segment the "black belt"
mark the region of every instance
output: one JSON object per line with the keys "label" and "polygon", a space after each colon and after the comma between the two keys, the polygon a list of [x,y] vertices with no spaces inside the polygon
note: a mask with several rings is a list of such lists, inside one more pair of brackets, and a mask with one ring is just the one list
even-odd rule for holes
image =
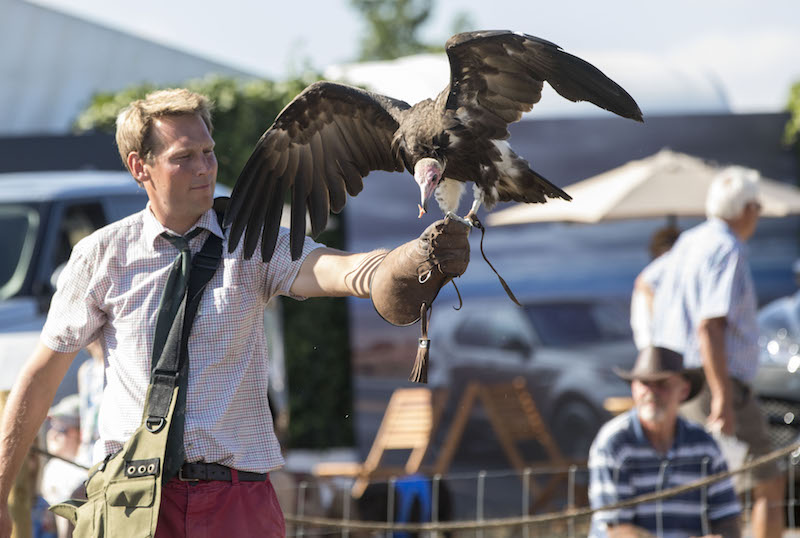
{"label": "black belt", "polygon": [[[178,478],[183,481],[197,481],[201,480],[212,481],[231,481],[232,477],[231,468],[215,463],[202,463],[204,462],[190,463],[186,462],[180,469],[178,474]],[[267,480],[268,474],[264,473],[257,473],[237,470],[238,480],[243,481],[263,481]]]}

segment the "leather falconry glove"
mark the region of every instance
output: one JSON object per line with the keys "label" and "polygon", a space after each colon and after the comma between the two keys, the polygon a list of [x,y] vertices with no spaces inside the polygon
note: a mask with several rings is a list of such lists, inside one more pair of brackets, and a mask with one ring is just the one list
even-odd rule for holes
{"label": "leather falconry glove", "polygon": [[463,274],[468,266],[470,250],[468,238],[470,229],[466,224],[447,218],[429,225],[419,238],[406,243],[389,252],[376,269],[370,284],[370,296],[376,310],[383,319],[396,326],[408,326],[422,319],[422,336],[419,340],[418,355],[410,380],[427,383],[427,363],[429,343],[427,336],[427,312],[442,287],[454,278]]}

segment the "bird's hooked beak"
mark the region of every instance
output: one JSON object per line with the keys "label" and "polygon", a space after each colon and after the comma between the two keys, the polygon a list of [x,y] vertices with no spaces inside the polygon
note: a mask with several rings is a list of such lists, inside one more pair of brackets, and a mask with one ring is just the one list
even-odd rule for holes
{"label": "bird's hooked beak", "polygon": [[427,157],[419,160],[415,165],[414,170],[414,177],[420,189],[421,202],[419,205],[419,218],[427,212],[427,202],[430,197],[438,186],[443,174],[443,167],[441,163],[435,159]]}

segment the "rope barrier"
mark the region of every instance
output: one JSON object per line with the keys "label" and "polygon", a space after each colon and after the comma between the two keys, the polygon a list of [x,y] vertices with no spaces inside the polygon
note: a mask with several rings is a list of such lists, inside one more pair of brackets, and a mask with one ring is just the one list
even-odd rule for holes
{"label": "rope barrier", "polygon": [[746,472],[800,450],[800,441],[750,461],[736,470],[717,473],[684,485],[663,490],[657,493],[646,494],[598,508],[575,508],[533,516],[525,516],[493,519],[480,521],[461,521],[429,523],[388,523],[371,521],[343,520],[323,517],[299,516],[288,514],[284,516],[286,521],[294,524],[371,531],[402,531],[411,532],[434,531],[454,531],[472,529],[489,529],[549,523],[590,516],[599,511],[615,510],[640,504],[652,502],[706,486],[734,475]]}
{"label": "rope barrier", "polygon": [[57,459],[71,464],[88,471],[90,467],[84,465],[71,460],[51,453],[47,451],[36,446],[32,446],[31,449],[34,452],[52,459]]}

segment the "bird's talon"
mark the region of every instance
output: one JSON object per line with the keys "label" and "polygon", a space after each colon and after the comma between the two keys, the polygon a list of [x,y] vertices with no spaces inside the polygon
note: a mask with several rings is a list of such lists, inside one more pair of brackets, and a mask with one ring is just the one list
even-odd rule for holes
{"label": "bird's talon", "polygon": [[452,211],[448,211],[445,215],[445,219],[449,218],[456,221],[460,222],[468,227],[473,228],[474,226],[473,222],[469,219],[464,218],[459,216]]}

